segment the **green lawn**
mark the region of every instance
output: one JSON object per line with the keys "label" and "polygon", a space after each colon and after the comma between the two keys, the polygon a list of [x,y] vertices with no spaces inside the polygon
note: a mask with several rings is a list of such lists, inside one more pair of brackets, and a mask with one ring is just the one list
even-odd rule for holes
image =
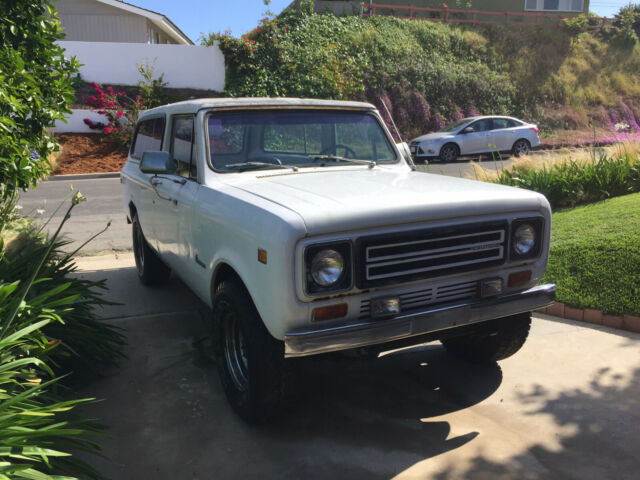
{"label": "green lawn", "polygon": [[557,300],[575,307],[600,309],[606,314],[627,314],[640,315],[640,194],[636,193],[566,210],[559,211],[553,215],[552,239],[549,263],[544,281],[558,283]]}

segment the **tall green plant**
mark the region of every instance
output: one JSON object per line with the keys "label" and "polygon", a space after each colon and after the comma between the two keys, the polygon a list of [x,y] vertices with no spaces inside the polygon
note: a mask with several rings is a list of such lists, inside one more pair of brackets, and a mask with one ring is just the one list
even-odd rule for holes
{"label": "tall green plant", "polygon": [[53,126],[55,119],[63,119],[75,97],[72,85],[72,76],[77,72],[78,62],[73,58],[64,58],[64,49],[54,42],[63,38],[55,9],[49,0],[3,0],[0,4],[0,204],[11,198],[15,191],[33,186],[50,169],[45,159],[58,147],[55,141],[44,128]]}
{"label": "tall green plant", "polygon": [[[11,262],[0,244],[0,479],[50,479],[73,478],[68,475],[101,478],[98,472],[86,463],[71,455],[71,451],[99,453],[99,445],[89,437],[100,432],[102,427],[75,414],[73,408],[92,399],[60,401],[52,389],[58,381],[49,363],[61,341],[45,333],[52,324],[65,325],[64,316],[70,312],[81,295],[72,291],[72,282],[53,282],[43,276],[43,270],[49,263],[59,233],[74,207],[83,197],[76,195],[52,239],[46,243],[39,256],[33,257],[21,279],[9,278],[13,271],[5,269]],[[12,205],[5,204],[0,215],[0,231],[3,229]],[[34,295],[34,288],[40,288],[40,292]],[[50,282],[46,289],[41,289],[46,282]]]}

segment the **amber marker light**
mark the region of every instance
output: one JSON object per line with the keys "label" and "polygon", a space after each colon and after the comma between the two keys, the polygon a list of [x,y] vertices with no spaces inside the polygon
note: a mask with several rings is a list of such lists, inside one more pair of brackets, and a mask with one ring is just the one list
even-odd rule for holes
{"label": "amber marker light", "polygon": [[347,315],[348,307],[346,303],[341,304],[333,305],[315,308],[313,311],[312,320],[315,321],[324,321],[343,317]]}
{"label": "amber marker light", "polygon": [[267,264],[267,254],[266,250],[260,249],[258,249],[258,260],[260,263]]}
{"label": "amber marker light", "polygon": [[523,271],[510,274],[508,278],[508,287],[513,288],[523,286],[529,283],[531,279],[532,275],[532,270]]}

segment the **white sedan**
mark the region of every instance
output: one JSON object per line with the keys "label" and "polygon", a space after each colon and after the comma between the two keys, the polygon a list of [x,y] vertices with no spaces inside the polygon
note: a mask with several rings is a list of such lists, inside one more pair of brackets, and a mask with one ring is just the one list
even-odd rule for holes
{"label": "white sedan", "polygon": [[526,154],[540,146],[539,130],[537,125],[526,123],[513,117],[491,116],[478,116],[466,118],[455,122],[437,132],[424,135],[414,139],[410,143],[411,156],[417,161],[432,159],[439,159],[444,162],[454,162],[459,156],[480,155],[484,154],[495,155],[506,153],[518,156]]}

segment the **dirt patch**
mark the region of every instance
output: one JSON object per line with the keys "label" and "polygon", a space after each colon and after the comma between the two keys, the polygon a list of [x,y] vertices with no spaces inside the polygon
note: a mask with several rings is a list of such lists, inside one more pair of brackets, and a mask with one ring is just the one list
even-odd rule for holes
{"label": "dirt patch", "polygon": [[61,134],[56,137],[62,148],[62,154],[57,160],[54,175],[118,172],[122,169],[127,159],[127,152],[116,148],[105,134]]}

